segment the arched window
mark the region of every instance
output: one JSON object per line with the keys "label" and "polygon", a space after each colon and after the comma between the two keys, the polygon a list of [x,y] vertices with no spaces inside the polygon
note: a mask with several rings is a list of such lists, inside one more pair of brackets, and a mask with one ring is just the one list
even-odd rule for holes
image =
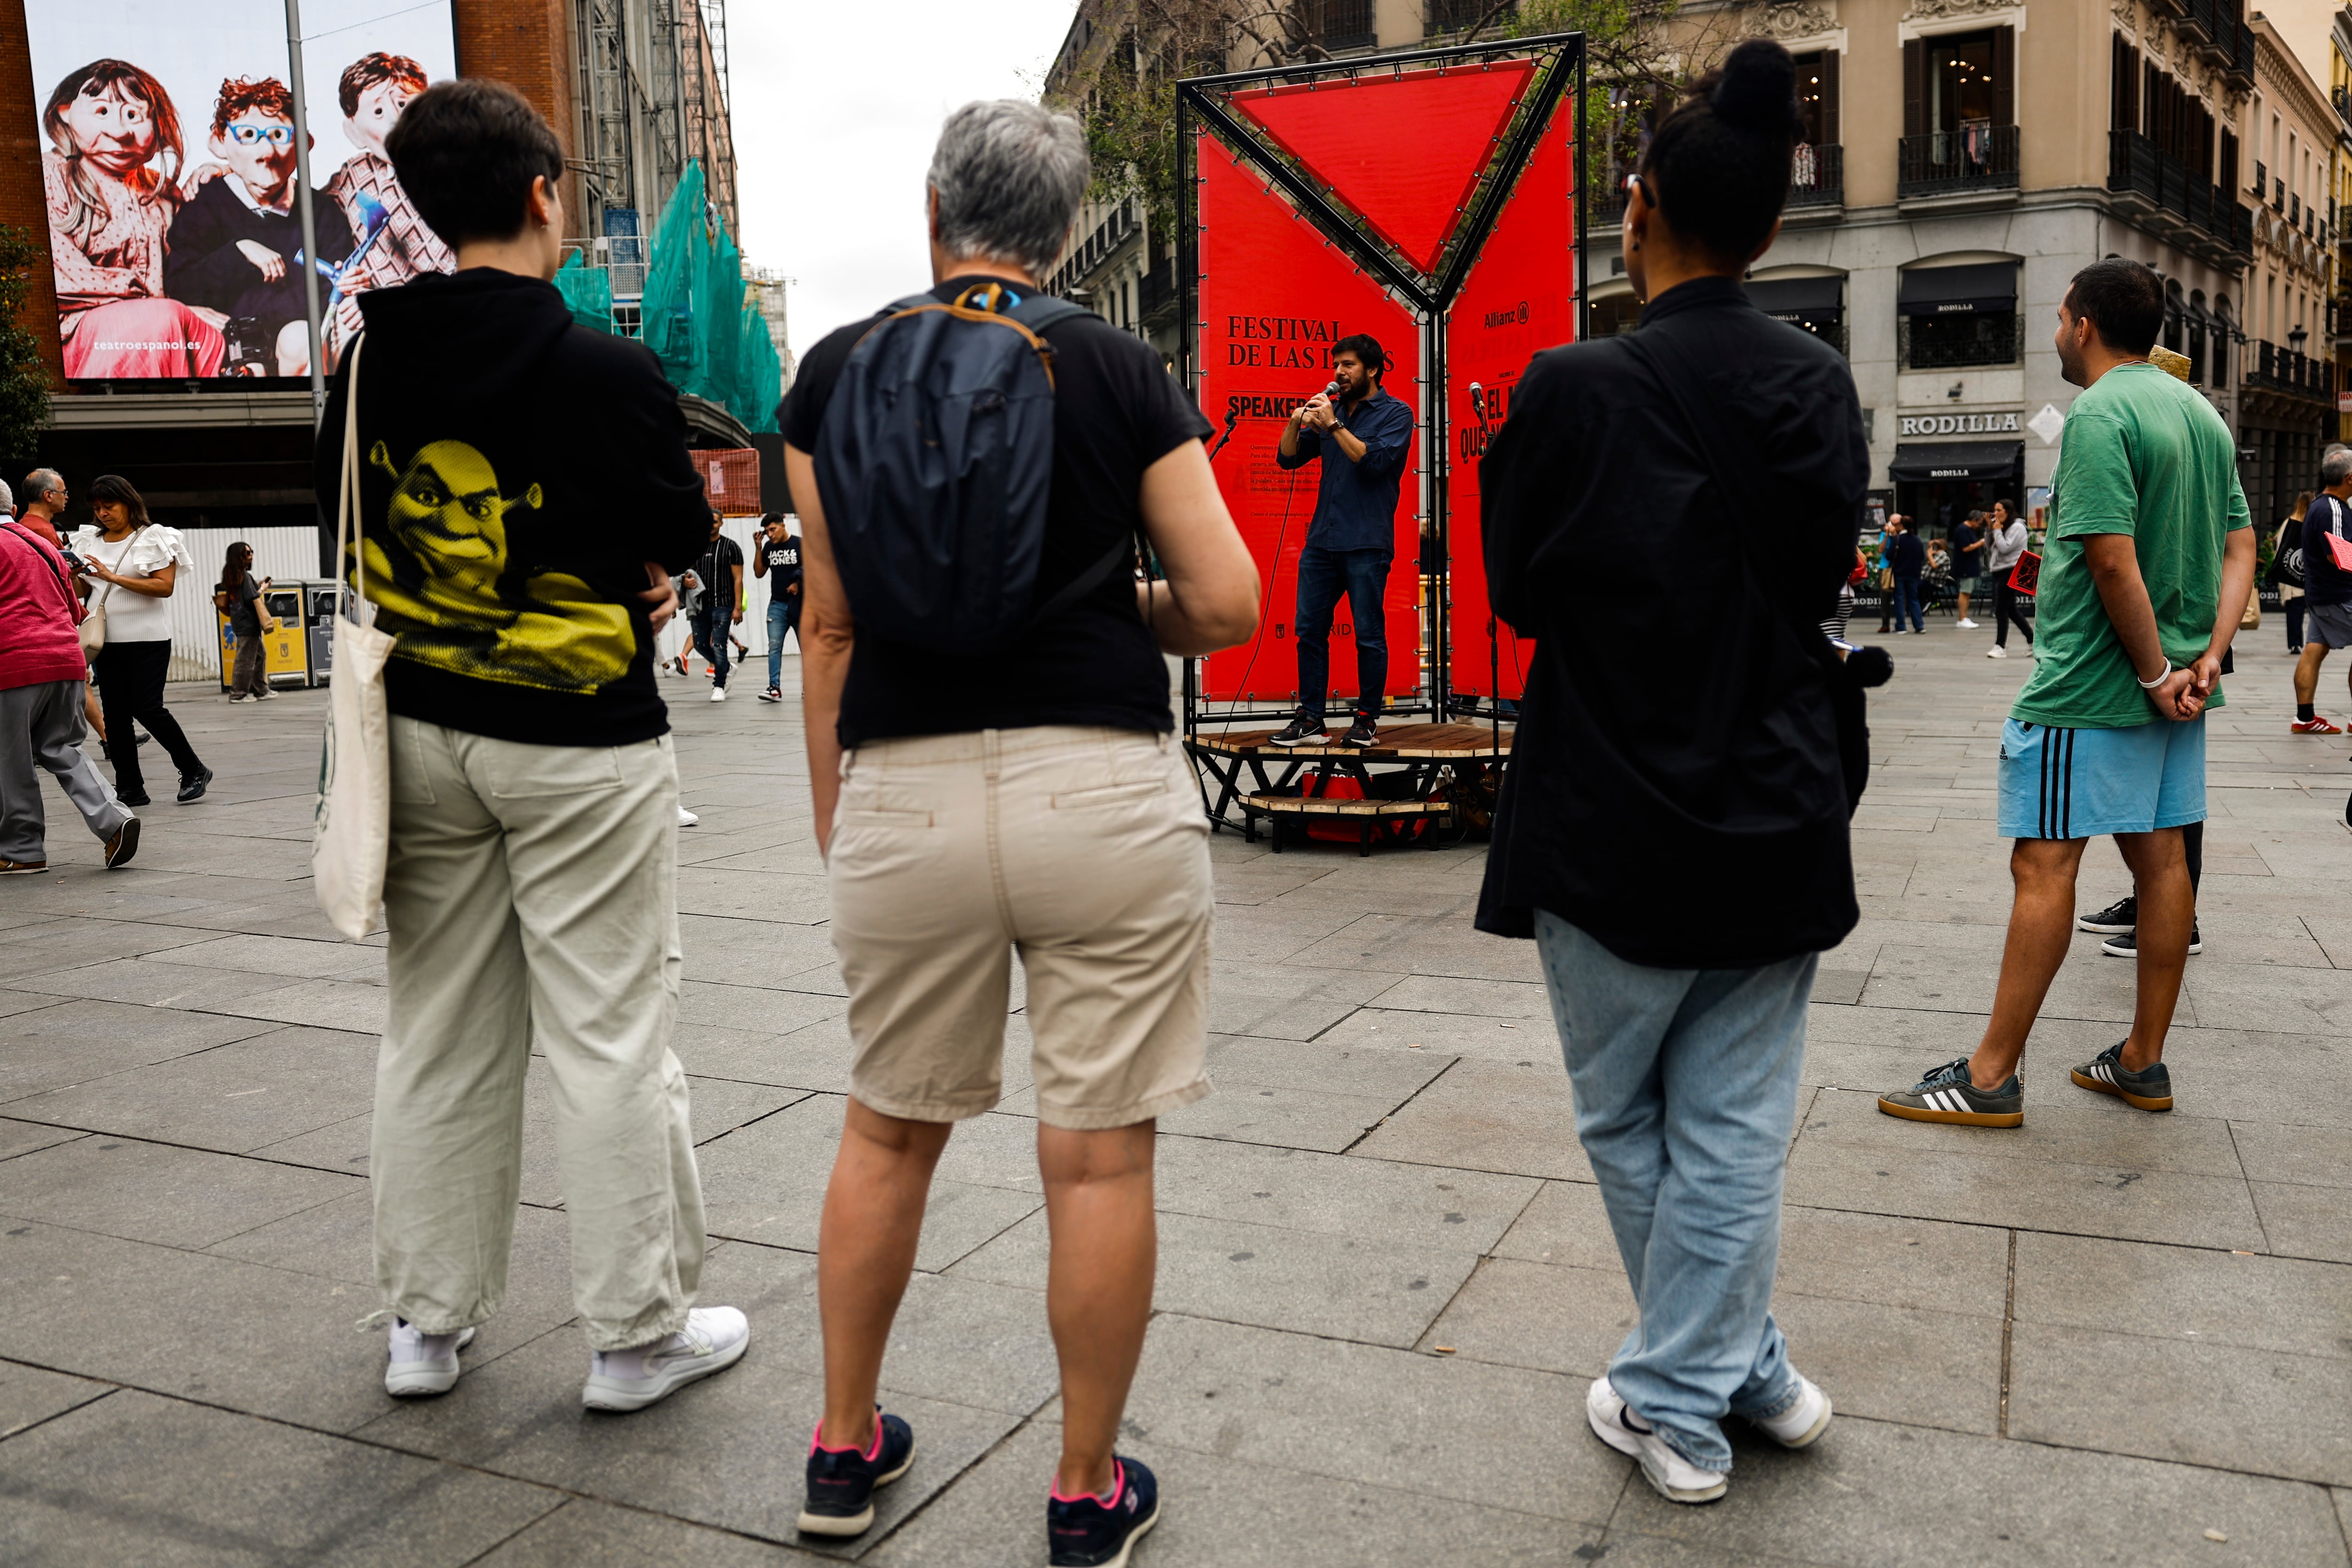
{"label": "arched window", "polygon": [[2165,310],[2162,340],[2163,346],[2177,352],[2183,351],[2184,345],[2185,311],[2181,290],[2177,281],[2168,280],[2165,290]]}
{"label": "arched window", "polygon": [[2209,320],[2204,294],[2200,289],[2190,292],[2188,317],[2188,346],[2185,351],[2190,361],[2189,383],[2200,386],[2205,384]]}

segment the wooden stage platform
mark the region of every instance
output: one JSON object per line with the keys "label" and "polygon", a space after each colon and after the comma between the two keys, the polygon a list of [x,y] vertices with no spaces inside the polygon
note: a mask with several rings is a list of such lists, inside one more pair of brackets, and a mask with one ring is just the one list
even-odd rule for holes
{"label": "wooden stage platform", "polygon": [[[1372,747],[1339,745],[1336,730],[1320,745],[1279,747],[1269,744],[1276,728],[1195,733],[1187,741],[1188,749],[1216,785],[1213,802],[1204,782],[1203,798],[1214,831],[1232,826],[1226,812],[1238,804],[1245,840],[1255,842],[1259,817],[1265,817],[1276,852],[1282,848],[1282,822],[1317,818],[1343,821],[1355,829],[1360,853],[1369,854],[1377,836],[1415,832],[1435,848],[1438,827],[1460,821],[1465,801],[1492,802],[1496,774],[1511,750],[1514,730],[1468,723],[1423,723],[1385,727]],[[1361,795],[1328,796],[1319,792],[1335,775],[1351,779]],[[1311,763],[1317,771],[1301,779]]]}

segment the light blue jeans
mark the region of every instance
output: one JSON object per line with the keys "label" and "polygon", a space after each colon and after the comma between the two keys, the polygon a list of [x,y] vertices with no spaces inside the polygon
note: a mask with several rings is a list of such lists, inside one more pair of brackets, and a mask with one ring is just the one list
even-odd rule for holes
{"label": "light blue jeans", "polygon": [[1717,1424],[1726,1414],[1765,1417],[1784,1412],[1799,1393],[1782,1334],[1769,1312],[1779,1242],[1784,1171],[1793,1124],[1814,954],[1753,969],[1662,969],[1624,962],[1576,925],[1540,910],[1535,919],[1538,947],[1574,1095],[1577,1131],[1593,1167],[1641,1316],[1609,1369],[1615,1391],[1679,1453],[1705,1470],[1729,1471],[1733,1455]]}

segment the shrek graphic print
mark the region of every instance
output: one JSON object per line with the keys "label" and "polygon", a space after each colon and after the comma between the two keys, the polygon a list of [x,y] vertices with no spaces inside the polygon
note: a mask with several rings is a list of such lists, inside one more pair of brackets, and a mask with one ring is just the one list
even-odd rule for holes
{"label": "shrek graphic print", "polygon": [[366,594],[378,607],[377,625],[398,638],[392,656],[481,680],[543,690],[593,695],[628,672],[637,647],[627,609],[594,593],[583,580],[517,557],[510,525],[541,509],[543,491],[536,482],[510,493],[480,451],[460,441],[429,442],[399,465],[381,440],[369,452],[370,464],[392,478],[394,489],[382,532],[365,536]]}

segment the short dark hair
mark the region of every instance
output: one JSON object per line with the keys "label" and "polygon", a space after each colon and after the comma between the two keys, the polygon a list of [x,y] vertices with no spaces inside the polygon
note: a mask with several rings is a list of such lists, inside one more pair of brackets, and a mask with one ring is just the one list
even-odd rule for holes
{"label": "short dark hair", "polygon": [[1693,82],[1687,97],[1661,120],[1640,161],[1641,172],[1654,185],[1654,198],[1675,234],[1695,242],[1720,264],[1742,263],[1760,247],[1783,209],[1791,185],[1793,151],[1803,128],[1797,110],[1795,62],[1785,47],[1770,39],[1751,38],[1733,48],[1721,65]]}
{"label": "short dark hair", "polygon": [[1380,344],[1369,334],[1358,333],[1340,339],[1332,348],[1331,357],[1334,361],[1342,354],[1354,354],[1377,381],[1381,379],[1388,367],[1388,361]]}
{"label": "short dark hair", "polygon": [[2063,303],[2074,319],[2090,320],[2098,337],[2111,350],[2142,356],[2153,347],[2162,328],[2165,305],[2164,291],[2157,272],[2141,262],[2112,256],[2086,266],[2073,277]]}
{"label": "short dark hair", "polygon": [[520,233],[528,219],[527,201],[535,179],[544,178],[552,189],[563,176],[563,151],[553,131],[519,91],[492,79],[474,78],[444,82],[428,89],[408,105],[383,143],[400,184],[427,225],[452,248],[469,241],[510,239]]}

